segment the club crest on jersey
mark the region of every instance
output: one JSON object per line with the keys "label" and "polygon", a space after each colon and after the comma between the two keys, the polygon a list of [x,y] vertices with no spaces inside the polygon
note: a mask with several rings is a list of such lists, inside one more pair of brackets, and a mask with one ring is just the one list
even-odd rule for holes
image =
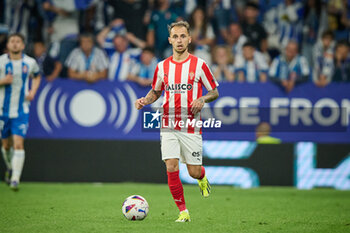
{"label": "club crest on jersey", "polygon": [[28,68],[27,65],[24,65],[22,71],[23,73],[27,73],[28,72]]}
{"label": "club crest on jersey", "polygon": [[165,85],[165,90],[168,91],[188,91],[192,90],[192,84],[184,84],[178,83],[180,84],[172,84],[168,85],[170,84]]}
{"label": "club crest on jersey", "polygon": [[194,76],[194,72],[190,72],[189,75],[190,80],[193,80],[195,75]]}

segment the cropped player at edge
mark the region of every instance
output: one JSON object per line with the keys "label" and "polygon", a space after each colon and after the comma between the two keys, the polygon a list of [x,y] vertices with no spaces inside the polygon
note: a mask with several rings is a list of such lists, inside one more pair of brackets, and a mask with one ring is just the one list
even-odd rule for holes
{"label": "cropped player at edge", "polygon": [[[204,197],[208,197],[210,193],[210,185],[206,176],[204,167],[202,165],[202,142],[201,129],[191,127],[181,128],[177,125],[170,122],[172,115],[175,121],[182,121],[185,119],[200,119],[200,112],[204,104],[215,100],[219,95],[217,89],[218,84],[208,66],[203,60],[193,55],[188,52],[188,46],[191,42],[191,38],[189,32],[189,24],[184,21],[179,21],[168,26],[169,34],[168,42],[172,45],[173,55],[158,63],[153,80],[152,88],[146,96],[139,99],[135,102],[135,106],[138,110],[149,104],[155,102],[161,95],[163,90],[165,90],[163,105],[163,109],[161,137],[161,145],[162,159],[166,165],[169,189],[180,212],[179,216],[176,222],[190,222],[190,217],[189,212],[186,207],[184,196],[183,187],[179,177],[179,160],[187,165],[190,176],[198,180],[201,193]],[[202,96],[202,85],[209,91],[206,95]]]}
{"label": "cropped player at edge", "polygon": [[[28,126],[29,112],[29,103],[34,97],[40,84],[39,66],[34,59],[23,53],[25,47],[24,36],[20,34],[17,33],[9,35],[7,44],[8,54],[4,54],[0,56],[0,126],[1,130],[2,146],[1,150],[7,169],[5,176],[5,180],[15,192],[17,191],[23,167],[25,157],[24,142]],[[29,78],[32,78],[31,88],[29,91]]]}

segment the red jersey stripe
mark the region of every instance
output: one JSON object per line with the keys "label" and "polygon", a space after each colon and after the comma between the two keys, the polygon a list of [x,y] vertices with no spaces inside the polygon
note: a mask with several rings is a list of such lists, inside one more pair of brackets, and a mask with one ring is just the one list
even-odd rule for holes
{"label": "red jersey stripe", "polygon": [[[165,95],[165,101],[163,105],[163,111],[164,109],[163,116],[164,127],[168,127],[169,121],[169,96],[170,96],[168,92],[166,92]],[[170,60],[169,58],[165,60],[163,64],[164,74],[164,80],[163,85],[168,83],[169,69],[169,64]]]}
{"label": "red jersey stripe", "polygon": [[205,77],[201,77],[204,78],[209,82],[211,89],[203,83],[208,90],[211,90],[217,87],[217,85],[213,75],[209,69],[209,67],[205,64],[207,63],[203,63],[202,68],[202,69],[204,72]]}

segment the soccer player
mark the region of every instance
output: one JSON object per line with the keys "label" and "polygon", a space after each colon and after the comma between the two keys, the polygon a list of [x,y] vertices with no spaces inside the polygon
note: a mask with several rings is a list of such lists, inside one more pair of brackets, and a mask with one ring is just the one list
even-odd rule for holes
{"label": "soccer player", "polygon": [[[5,180],[15,192],[17,192],[25,157],[24,142],[28,126],[29,112],[29,103],[34,97],[40,84],[39,66],[34,59],[24,54],[23,51],[25,47],[24,36],[18,33],[9,35],[7,44],[8,54],[4,54],[0,56],[0,121],[2,144],[1,150],[7,169],[5,176]],[[32,78],[31,88],[29,91],[29,78]]]}
{"label": "soccer player", "polygon": [[[138,110],[149,104],[155,102],[161,95],[163,90],[165,90],[163,105],[162,127],[168,130],[161,130],[161,143],[162,159],[165,163],[167,171],[169,188],[175,202],[180,212],[179,216],[176,222],[186,222],[190,221],[190,216],[186,207],[182,184],[179,177],[179,160],[187,165],[190,176],[198,180],[199,185],[201,192],[204,197],[208,197],[210,193],[210,185],[205,175],[205,170],[202,164],[202,137],[200,128],[190,127],[182,128],[177,126],[171,127],[173,118],[170,116],[174,116],[175,122],[184,119],[200,119],[200,112],[205,103],[215,100],[219,95],[217,89],[218,84],[208,66],[203,60],[193,55],[188,53],[188,46],[191,42],[191,38],[189,32],[189,24],[183,20],[172,24],[168,27],[169,33],[169,42],[172,46],[173,56],[169,57],[158,64],[154,75],[152,88],[146,96],[136,100],[135,106]],[[203,84],[208,91],[206,95],[202,96],[202,88]]]}

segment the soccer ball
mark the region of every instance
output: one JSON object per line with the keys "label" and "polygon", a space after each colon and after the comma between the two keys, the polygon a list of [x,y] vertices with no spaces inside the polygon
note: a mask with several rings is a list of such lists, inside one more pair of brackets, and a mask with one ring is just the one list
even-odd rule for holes
{"label": "soccer ball", "polygon": [[139,195],[134,195],[127,197],[123,203],[122,208],[122,212],[125,217],[129,220],[143,220],[147,215],[149,210],[149,206],[146,200],[146,199]]}

